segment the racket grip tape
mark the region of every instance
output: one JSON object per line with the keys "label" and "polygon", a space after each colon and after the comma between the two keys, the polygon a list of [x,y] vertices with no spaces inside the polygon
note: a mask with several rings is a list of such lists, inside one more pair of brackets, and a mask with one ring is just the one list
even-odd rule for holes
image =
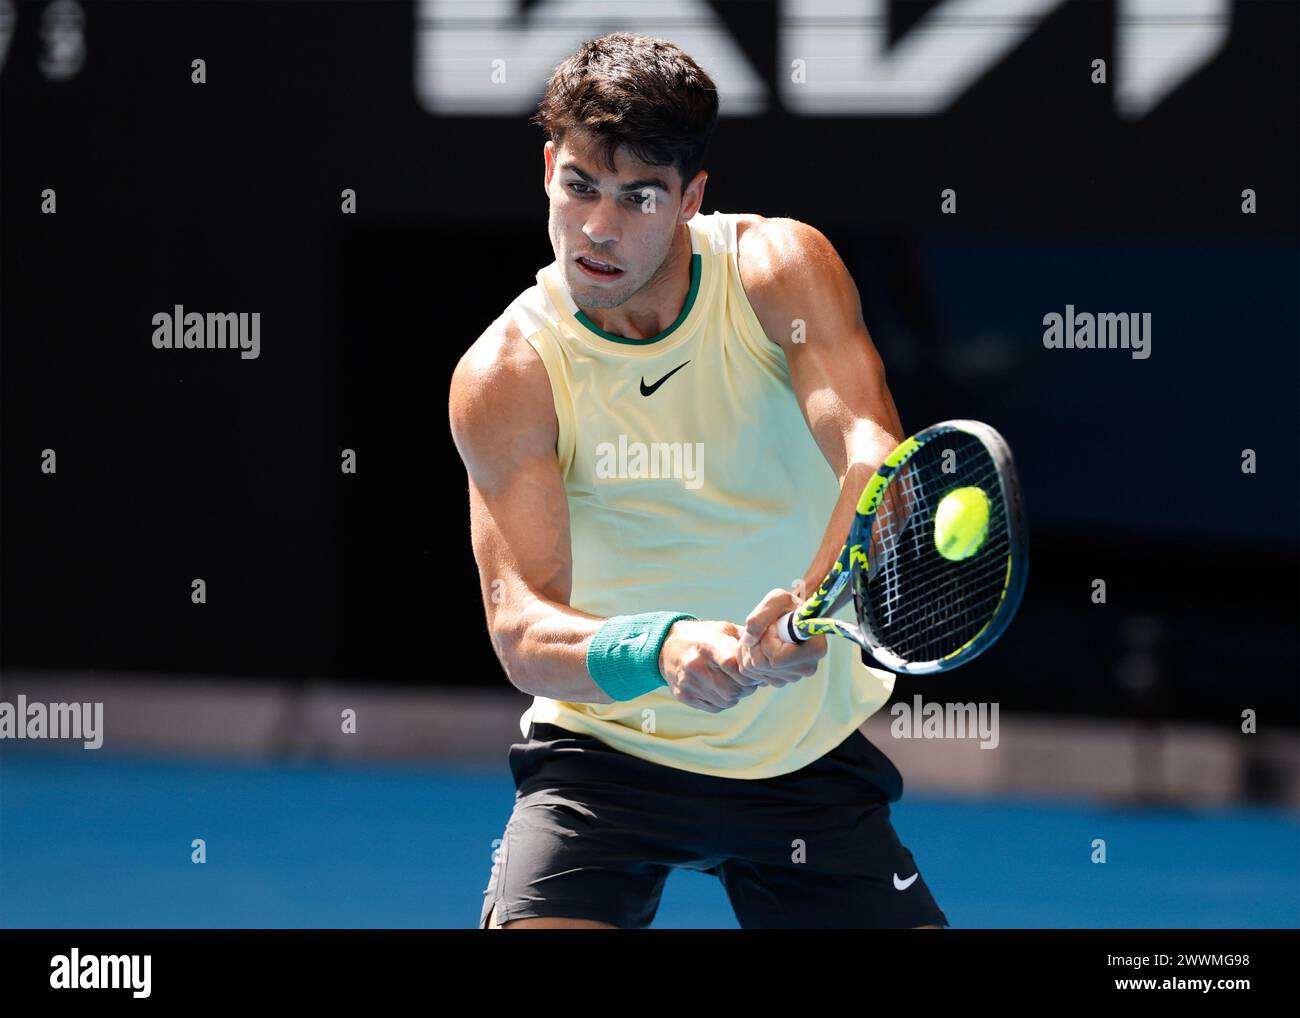
{"label": "racket grip tape", "polygon": [[796,613],[791,611],[779,618],[776,624],[777,630],[784,643],[802,643],[807,641],[807,637],[799,634],[794,625]]}

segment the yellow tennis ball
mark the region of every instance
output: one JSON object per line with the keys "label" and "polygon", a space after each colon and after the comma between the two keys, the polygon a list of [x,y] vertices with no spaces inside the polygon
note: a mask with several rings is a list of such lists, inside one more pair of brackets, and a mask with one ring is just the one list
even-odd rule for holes
{"label": "yellow tennis ball", "polygon": [[989,519],[989,503],[985,492],[980,487],[969,486],[953,489],[940,502],[935,515],[934,534],[935,546],[941,556],[952,561],[961,561],[974,555],[984,543],[987,535]]}

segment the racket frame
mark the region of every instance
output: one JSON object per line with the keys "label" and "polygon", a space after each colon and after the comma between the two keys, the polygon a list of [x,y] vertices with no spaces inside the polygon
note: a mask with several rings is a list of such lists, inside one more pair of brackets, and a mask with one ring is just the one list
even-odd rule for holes
{"label": "racket frame", "polygon": [[[777,622],[786,642],[803,642],[816,635],[839,635],[861,646],[865,664],[868,655],[884,668],[901,674],[931,674],[956,668],[977,656],[998,638],[1014,616],[1025,587],[1028,570],[1028,544],[1022,497],[1010,449],[1000,434],[990,426],[974,420],[956,419],[937,423],[909,437],[892,450],[866,484],[856,506],[849,535],[834,565],[811,598]],[[1009,544],[1006,573],[999,602],[988,622],[969,641],[939,660],[912,663],[883,647],[865,622],[855,570],[865,573],[869,568],[867,552],[876,512],[894,475],[918,450],[937,437],[956,431],[969,434],[981,441],[995,463],[1005,509]],[[852,622],[828,617],[845,603],[851,591],[857,619]]]}

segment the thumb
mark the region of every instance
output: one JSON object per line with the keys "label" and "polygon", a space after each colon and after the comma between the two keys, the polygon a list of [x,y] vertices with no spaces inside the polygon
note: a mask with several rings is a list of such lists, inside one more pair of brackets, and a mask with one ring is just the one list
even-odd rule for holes
{"label": "thumb", "polygon": [[790,591],[778,588],[769,591],[747,618],[744,633],[741,638],[741,646],[752,647],[758,644],[762,636],[773,622],[796,605],[797,601]]}

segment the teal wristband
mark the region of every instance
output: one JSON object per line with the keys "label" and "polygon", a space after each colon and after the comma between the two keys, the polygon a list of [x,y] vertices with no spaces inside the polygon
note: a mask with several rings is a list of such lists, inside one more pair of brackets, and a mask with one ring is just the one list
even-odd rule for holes
{"label": "teal wristband", "polygon": [[616,701],[629,701],[665,684],[659,668],[659,656],[662,645],[673,623],[682,619],[697,619],[692,614],[678,612],[662,611],[612,617],[606,620],[591,639],[586,660],[588,672],[595,684]]}

